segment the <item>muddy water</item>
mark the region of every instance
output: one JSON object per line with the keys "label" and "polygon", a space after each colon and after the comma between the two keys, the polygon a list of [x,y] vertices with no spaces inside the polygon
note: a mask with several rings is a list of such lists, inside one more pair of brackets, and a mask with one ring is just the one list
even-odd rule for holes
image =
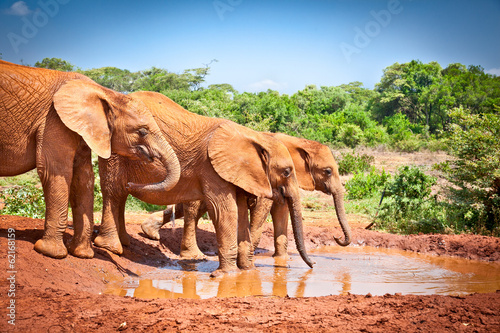
{"label": "muddy water", "polygon": [[335,295],[350,293],[379,295],[399,293],[404,294],[439,294],[456,295],[460,294],[494,292],[500,289],[500,263],[489,263],[456,258],[432,256],[397,250],[363,247],[344,247],[322,247],[309,253],[310,257],[317,263],[312,270],[296,254],[292,254],[289,260],[280,260],[267,255],[256,255],[256,269],[230,274],[216,278],[209,278],[210,272],[218,267],[217,257],[212,257],[206,261],[193,262],[180,260],[174,265],[158,269],[153,273],[139,277],[129,278],[112,281],[103,293],[142,298],[192,298],[261,296],[300,297]]}

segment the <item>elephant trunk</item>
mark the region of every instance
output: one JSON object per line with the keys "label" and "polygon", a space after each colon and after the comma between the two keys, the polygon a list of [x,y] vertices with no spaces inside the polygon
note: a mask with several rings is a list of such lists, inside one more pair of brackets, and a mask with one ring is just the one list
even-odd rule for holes
{"label": "elephant trunk", "polygon": [[286,199],[290,214],[292,225],[293,232],[296,245],[298,251],[301,257],[308,266],[312,268],[314,263],[308,256],[305,249],[303,230],[302,220],[301,207],[300,201],[297,197],[294,196],[286,198]]}
{"label": "elephant trunk", "polygon": [[338,245],[342,246],[346,246],[350,244],[351,240],[351,233],[350,229],[345,212],[343,201],[343,194],[335,191],[332,195],[338,220],[344,234],[344,238],[343,242],[340,238],[334,237],[334,239]]}
{"label": "elephant trunk", "polygon": [[160,182],[149,184],[142,184],[128,183],[128,189],[135,192],[163,192],[171,190],[177,183],[180,177],[181,168],[177,157],[173,149],[163,136],[160,134],[155,134],[154,139],[159,142],[157,151],[153,152],[153,156],[157,158],[166,169],[166,177]]}

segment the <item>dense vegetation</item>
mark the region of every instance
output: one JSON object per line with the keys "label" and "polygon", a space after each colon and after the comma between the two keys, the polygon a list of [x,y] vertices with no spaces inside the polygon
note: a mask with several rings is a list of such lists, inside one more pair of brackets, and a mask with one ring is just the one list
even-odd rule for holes
{"label": "dense vegetation", "polygon": [[[404,232],[441,231],[457,232],[465,230],[498,235],[500,231],[500,77],[485,73],[482,66],[451,64],[444,68],[436,62],[425,64],[417,60],[402,64],[396,63],[384,69],[380,82],[372,89],[365,88],[360,81],[332,87],[309,85],[291,96],[270,90],[258,93],[238,92],[230,84],[203,85],[210,72],[210,64],[178,73],[155,67],[136,72],[110,67],[82,70],[63,60],[55,58],[45,58],[34,66],[68,71],[77,70],[104,86],[126,93],[141,90],[155,91],[165,94],[190,111],[207,116],[226,118],[260,131],[281,132],[318,141],[337,148],[355,148],[359,146],[378,147],[408,152],[425,148],[432,151],[445,150],[454,157],[453,161],[439,167],[451,185],[445,192],[446,199],[439,203],[429,198],[428,191],[432,182],[411,168],[399,171],[405,181],[397,183],[398,179],[370,167],[371,159],[349,154],[340,155],[340,166],[348,169],[355,166],[357,161],[363,164],[360,168],[344,171],[356,173],[351,182],[347,184],[348,197],[361,200],[379,195],[384,188],[392,188],[387,195],[386,206],[381,208],[381,216],[387,221],[404,221],[405,227],[397,228],[392,224],[378,223],[383,227]],[[393,189],[396,185],[415,187],[414,197],[404,197],[411,192]],[[420,216],[414,216],[414,212],[421,212]]]}

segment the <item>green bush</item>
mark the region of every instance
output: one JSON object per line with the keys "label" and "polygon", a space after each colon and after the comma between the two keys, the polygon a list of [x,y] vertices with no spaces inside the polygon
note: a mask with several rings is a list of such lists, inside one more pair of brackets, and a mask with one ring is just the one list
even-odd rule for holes
{"label": "green bush", "polygon": [[425,174],[422,169],[414,166],[404,166],[398,169],[398,172],[387,186],[385,194],[385,200],[382,204],[377,219],[378,226],[391,232],[408,234],[438,232],[444,232],[446,228],[446,214],[444,205],[437,202],[436,198],[431,195],[431,188],[436,182],[436,178]]}
{"label": "green bush", "polygon": [[477,115],[465,109],[458,108],[448,114],[454,123],[451,127],[451,133],[448,143],[451,153],[456,159],[442,165],[438,168],[443,171],[451,185],[447,190],[446,194],[450,203],[448,207],[450,219],[450,223],[463,230],[470,230],[477,233],[500,235],[500,118],[500,114],[492,113]]}
{"label": "green bush", "polygon": [[350,148],[354,148],[359,145],[365,142],[363,130],[356,124],[346,123],[340,128],[338,133],[336,137],[336,140],[342,143],[346,146]]}
{"label": "green bush", "polygon": [[409,153],[419,151],[420,149],[424,144],[425,143],[416,136],[413,135],[408,138],[402,140],[396,141],[391,141],[390,146],[390,147],[396,151]]}
{"label": "green bush", "polygon": [[370,167],[374,161],[374,156],[363,154],[361,155],[352,153],[341,153],[341,158],[337,159],[339,170],[340,175],[346,175],[352,173],[360,172],[364,172],[370,170]]}
{"label": "green bush", "polygon": [[390,179],[390,175],[383,170],[382,172],[378,171],[375,167],[372,167],[369,173],[357,172],[345,185],[347,193],[347,199],[359,199],[370,198],[381,192],[385,185]]}
{"label": "green bush", "polygon": [[440,139],[430,138],[432,139],[424,143],[423,147],[427,149],[432,152],[445,151],[449,150],[448,149],[448,146],[446,141],[442,139]]}
{"label": "green bush", "polygon": [[0,192],[0,197],[4,202],[5,206],[1,211],[2,214],[18,215],[35,218],[44,218],[45,214],[45,205],[43,191],[42,189],[30,184],[26,184],[23,186],[18,186],[12,187]]}

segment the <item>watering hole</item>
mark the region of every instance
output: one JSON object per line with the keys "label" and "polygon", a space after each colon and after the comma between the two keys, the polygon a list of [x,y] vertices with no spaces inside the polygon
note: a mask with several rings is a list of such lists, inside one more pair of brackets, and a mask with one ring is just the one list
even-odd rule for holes
{"label": "watering hole", "polygon": [[184,298],[201,299],[213,297],[241,297],[250,296],[305,297],[350,294],[362,294],[383,295],[387,293],[458,295],[462,294],[495,292],[500,289],[500,263],[492,263],[449,257],[434,256],[398,250],[368,247],[324,247],[310,251],[309,255],[316,263],[313,269],[309,268],[297,254],[291,254],[288,260],[274,258],[267,254],[255,255],[255,263],[256,269],[223,275],[217,278],[211,278],[210,273],[218,267],[217,256],[204,261],[179,261],[139,277],[129,277],[111,280],[102,293],[143,298]]}

